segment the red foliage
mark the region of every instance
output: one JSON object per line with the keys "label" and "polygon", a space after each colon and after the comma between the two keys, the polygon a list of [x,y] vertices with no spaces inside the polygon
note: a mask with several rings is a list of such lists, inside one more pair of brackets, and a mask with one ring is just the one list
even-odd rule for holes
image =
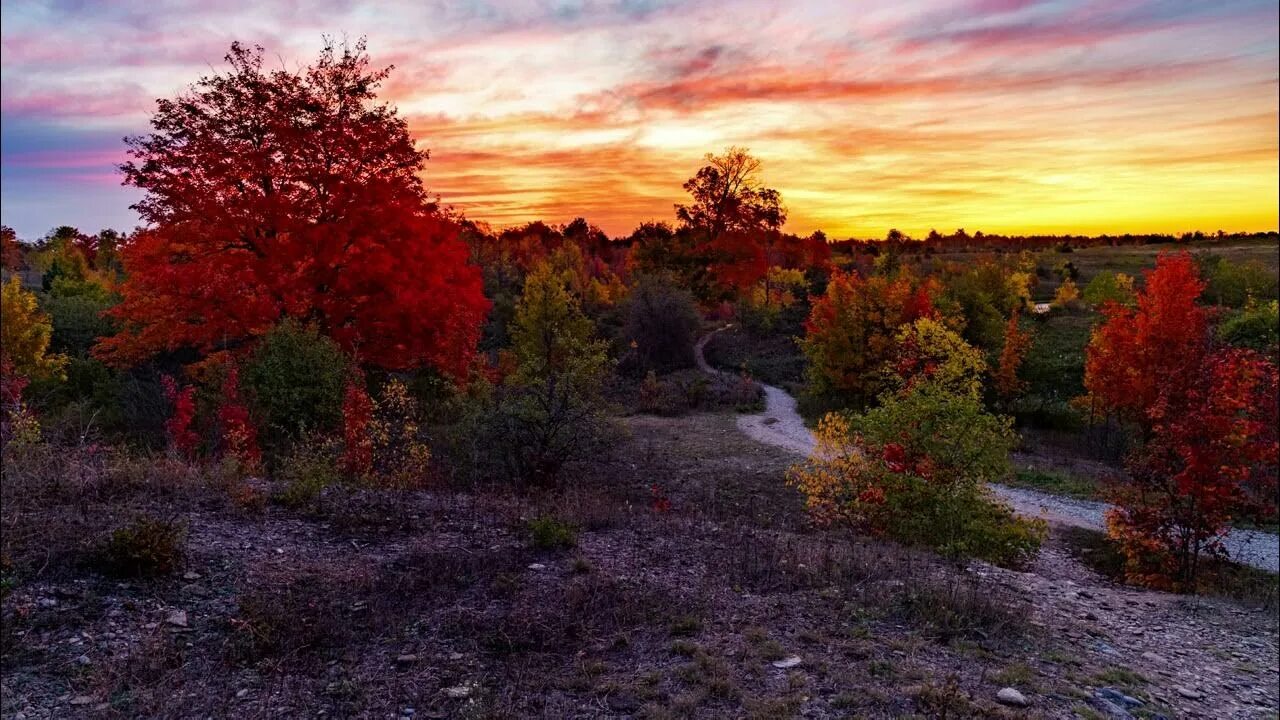
{"label": "red foliage", "polygon": [[1011,316],[1006,326],[1003,345],[994,376],[994,385],[997,393],[1003,400],[1010,400],[1020,394],[1027,384],[1017,376],[1031,342],[1031,335],[1020,328],[1016,310]]}
{"label": "red foliage", "polygon": [[260,466],[262,455],[257,440],[257,430],[251,419],[249,411],[243,401],[239,389],[238,368],[233,364],[228,367],[222,383],[220,404],[217,417],[221,435],[221,445],[224,455],[234,458],[247,470],[252,471]]}
{"label": "red foliage", "polygon": [[670,511],[672,507],[672,503],[660,486],[656,484],[650,486],[652,501],[652,507],[656,512],[663,513]]}
{"label": "red foliage", "polygon": [[1194,583],[1200,554],[1224,554],[1222,539],[1230,522],[1242,513],[1274,514],[1277,488],[1277,367],[1259,354],[1245,350],[1226,350],[1206,357],[1203,370],[1184,385],[1181,393],[1162,393],[1147,413],[1151,439],[1128,460],[1131,481],[1116,488],[1117,509],[1109,513],[1109,528],[1129,557],[1130,574],[1137,580],[1159,585],[1171,579],[1177,584]]}
{"label": "red foliage", "polygon": [[173,407],[172,413],[165,423],[165,427],[171,446],[178,450],[183,456],[190,460],[195,458],[199,444],[199,437],[193,427],[196,413],[195,402],[195,389],[192,385],[179,388],[173,376],[165,375],[162,379],[162,385],[166,397]]}
{"label": "red foliage", "polygon": [[348,382],[344,395],[343,408],[343,452],[341,463],[343,471],[349,474],[359,476],[367,474],[372,469],[373,455],[373,439],[370,434],[370,425],[373,418],[373,403],[364,386],[363,378],[355,377]]}
{"label": "red foliage", "polygon": [[1145,425],[1144,415],[1156,402],[1161,393],[1178,392],[1177,386],[1194,377],[1202,364],[1207,347],[1207,320],[1205,310],[1195,304],[1206,284],[1198,276],[1194,262],[1188,253],[1160,254],[1155,269],[1146,274],[1146,283],[1134,310],[1112,302],[1103,307],[1104,322],[1094,333],[1087,351],[1084,385],[1105,409]]}
{"label": "red foliage", "polygon": [[1108,528],[1129,559],[1128,572],[1133,579],[1151,584],[1193,586],[1201,553],[1222,554],[1221,540],[1230,521],[1244,513],[1274,513],[1277,459],[1277,371],[1275,363],[1250,350],[1213,350],[1207,330],[1207,313],[1195,303],[1204,288],[1189,254],[1161,255],[1132,311],[1113,303],[1104,308],[1105,322],[1093,334],[1086,357],[1086,387],[1105,409],[1133,422],[1142,432],[1143,444],[1127,460],[1128,475],[1112,492],[1117,508],[1108,514]]}
{"label": "red foliage", "polygon": [[0,409],[10,409],[22,404],[22,392],[30,381],[17,372],[11,359],[5,354],[0,354]]}
{"label": "red foliage", "polygon": [[313,322],[361,361],[398,370],[427,365],[462,376],[472,355],[487,308],[478,269],[471,265],[455,224],[430,204],[420,179],[427,153],[416,149],[404,120],[375,98],[375,90],[388,72],[371,70],[362,45],[340,53],[328,46],[314,65],[301,71],[264,70],[262,53],[234,45],[227,57],[232,71],[204,78],[185,96],[158,102],[151,135],[130,139],[132,161],[123,166],[126,182],[147,193],[135,207],[149,226],[124,247],[123,258],[128,277],[122,287],[123,302],[111,312],[124,323],[124,331],[98,345],[97,354],[119,364],[132,363],[157,353],[187,347],[206,353],[246,346],[286,316]]}

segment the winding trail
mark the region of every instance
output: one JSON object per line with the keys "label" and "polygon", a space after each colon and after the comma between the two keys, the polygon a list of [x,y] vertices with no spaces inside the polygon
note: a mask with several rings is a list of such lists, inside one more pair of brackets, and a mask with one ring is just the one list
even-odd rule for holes
{"label": "winding trail", "polygon": [[[737,422],[739,429],[755,441],[783,448],[800,456],[809,456],[817,445],[815,439],[798,412],[796,399],[781,388],[761,383],[765,394],[765,409],[761,413],[739,416]],[[1100,531],[1105,529],[1104,514],[1110,506],[1103,502],[1075,499],[1029,489],[992,484],[991,490],[1021,515],[1044,518],[1048,522]],[[1258,531],[1237,529],[1230,532],[1224,540],[1230,559],[1271,572],[1280,572],[1280,536]],[[695,345],[695,358],[699,368],[709,374],[729,375],[707,363],[704,354],[705,346],[715,334],[733,327],[727,325],[702,336]]]}

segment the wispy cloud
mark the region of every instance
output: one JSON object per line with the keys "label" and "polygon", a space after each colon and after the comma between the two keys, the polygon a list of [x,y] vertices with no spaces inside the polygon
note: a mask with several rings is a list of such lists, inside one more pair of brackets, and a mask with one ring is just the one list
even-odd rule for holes
{"label": "wispy cloud", "polygon": [[1197,3],[1172,0],[936,0],[847,4],[769,0],[670,2],[655,0],[538,0],[356,4],[342,1],[269,3],[144,2],[86,3],[17,1],[2,5],[4,221],[31,235],[74,217],[88,225],[127,223],[130,190],[111,187],[122,135],[143,132],[155,97],[170,96],[217,65],[232,39],[261,44],[288,66],[312,57],[323,35],[367,36],[376,61],[397,66],[384,91],[409,119],[416,138],[433,152],[424,180],[445,202],[499,226],[540,218],[559,223],[581,214],[619,235],[644,219],[668,219],[702,153],[745,144],[764,159],[767,179],[784,193],[797,232],[823,227],[831,234],[879,235],[892,226],[919,233],[933,227],[1068,231],[1274,228],[1277,223],[1277,9],[1274,2]]}

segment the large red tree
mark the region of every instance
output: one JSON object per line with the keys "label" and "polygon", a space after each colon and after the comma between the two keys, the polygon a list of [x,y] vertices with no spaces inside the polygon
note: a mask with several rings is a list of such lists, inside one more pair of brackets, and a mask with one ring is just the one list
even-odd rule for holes
{"label": "large red tree", "polygon": [[373,69],[362,41],[351,48],[327,44],[314,64],[298,71],[264,68],[262,49],[234,44],[226,57],[231,69],[202,78],[184,96],[158,101],[151,134],[127,139],[132,160],[122,166],[125,182],[146,192],[135,208],[148,226],[124,248],[123,302],[111,312],[125,324],[123,332],[102,342],[96,352],[115,363],[128,364],[161,352],[192,348],[204,354],[246,347],[285,316],[314,324],[363,362],[394,370],[430,365],[453,375],[462,373],[473,352],[488,305],[455,223],[431,203],[419,177],[428,154],[416,148],[405,121],[389,105],[377,102],[376,91],[391,69]]}

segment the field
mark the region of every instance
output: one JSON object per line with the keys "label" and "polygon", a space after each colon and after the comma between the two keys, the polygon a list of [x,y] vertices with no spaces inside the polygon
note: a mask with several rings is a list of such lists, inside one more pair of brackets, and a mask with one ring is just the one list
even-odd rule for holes
{"label": "field", "polygon": [[[1265,669],[1274,659],[1274,600],[1198,600],[1117,587],[1071,561],[1069,536],[1056,537],[1028,573],[953,566],[924,554],[807,527],[797,495],[779,480],[792,458],[738,434],[731,414],[698,414],[677,418],[631,417],[618,461],[574,466],[574,491],[531,498],[488,489],[388,495],[332,489],[309,511],[239,509],[195,479],[143,478],[125,487],[67,459],[50,459],[46,475],[5,478],[5,514],[26,519],[5,528],[17,556],[48,567],[6,597],[4,715],[38,717],[277,716],[323,712],[331,716],[497,717],[778,717],[1025,716],[995,702],[996,691],[1013,684],[1030,699],[1032,716],[1091,716],[1104,687],[1139,698],[1150,712],[1259,712],[1278,699]],[[172,580],[105,577],[84,564],[108,519],[142,512],[185,517],[189,551]],[[670,509],[655,510],[652,486],[659,487]],[[1200,700],[1178,694],[1183,686],[1199,688]],[[1194,628],[1219,627],[1207,643]],[[1178,670],[1157,657],[1179,657]],[[70,483],[59,474],[78,467]]]}

